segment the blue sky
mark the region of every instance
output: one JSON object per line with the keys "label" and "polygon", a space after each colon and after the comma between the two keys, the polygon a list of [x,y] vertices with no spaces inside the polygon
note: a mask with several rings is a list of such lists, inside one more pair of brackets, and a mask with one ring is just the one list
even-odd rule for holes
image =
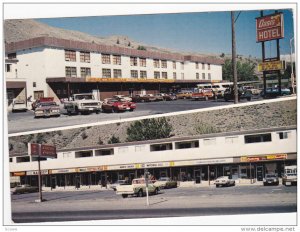
{"label": "blue sky", "polygon": [[[38,21],[57,27],[79,31],[97,36],[124,35],[136,41],[149,45],[173,49],[179,51],[220,54],[222,53],[231,54],[231,19],[230,12],[208,12],[204,13],[189,13],[145,15],[119,16],[81,17],[39,19]],[[243,55],[261,58],[261,43],[256,43],[255,18],[260,16],[260,11],[242,11],[236,22],[236,31],[237,53]],[[280,40],[280,54],[290,54],[289,41],[293,36],[293,16],[291,10],[283,10],[285,31],[285,38]],[[274,41],[266,43],[266,56],[271,57],[276,55],[276,45]],[[274,11],[264,11],[264,15],[274,13]]]}

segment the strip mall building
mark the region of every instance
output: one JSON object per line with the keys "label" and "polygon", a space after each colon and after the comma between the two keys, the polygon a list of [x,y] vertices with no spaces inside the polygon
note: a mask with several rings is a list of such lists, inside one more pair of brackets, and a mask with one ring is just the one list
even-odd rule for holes
{"label": "strip mall building", "polygon": [[49,37],[39,37],[33,39],[5,44],[6,82],[8,104],[11,104],[13,98],[21,98],[26,99],[31,96],[33,100],[42,97],[55,97],[56,100],[68,97],[75,93],[97,92],[101,99],[117,94],[122,94],[126,95],[133,94],[164,92],[172,91],[184,88],[194,88],[198,83],[220,82],[222,79],[222,60],[207,57],[193,56],[187,56],[177,53],[170,53],[156,52],[111,46],[85,42],[74,41]]}
{"label": "strip mall building", "polygon": [[[250,180],[261,181],[266,173],[277,173],[281,178],[285,165],[293,165],[297,164],[296,133],[296,126],[262,129],[249,131],[221,133],[191,137],[173,138],[149,141],[102,145],[91,147],[84,147],[58,150],[57,159],[50,159],[41,161],[41,167],[43,178],[43,186],[52,188],[74,186],[79,182],[81,186],[93,186],[105,182],[114,182],[118,180],[138,178],[143,174],[146,167],[155,178],[170,177],[180,182],[191,181],[195,184],[201,184],[215,179],[220,176],[229,176],[240,181]],[[10,171],[11,181],[18,181],[24,184],[38,185],[37,179],[38,162],[27,154],[21,155],[10,154]]]}

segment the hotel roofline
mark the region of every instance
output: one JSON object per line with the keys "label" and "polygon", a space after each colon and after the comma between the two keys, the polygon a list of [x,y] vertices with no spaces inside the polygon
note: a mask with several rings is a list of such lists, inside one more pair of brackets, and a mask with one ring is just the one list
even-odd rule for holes
{"label": "hotel roofline", "polygon": [[149,58],[156,59],[177,61],[182,62],[187,61],[220,65],[224,64],[224,61],[220,59],[211,57],[204,57],[192,55],[183,55],[179,53],[168,53],[148,51],[109,45],[100,44],[94,43],[63,39],[52,37],[43,36],[21,41],[9,43],[5,44],[5,52],[10,53],[26,49],[48,46],[46,47],[52,47],[64,49],[68,49],[95,52],[117,55],[134,56],[144,58]]}

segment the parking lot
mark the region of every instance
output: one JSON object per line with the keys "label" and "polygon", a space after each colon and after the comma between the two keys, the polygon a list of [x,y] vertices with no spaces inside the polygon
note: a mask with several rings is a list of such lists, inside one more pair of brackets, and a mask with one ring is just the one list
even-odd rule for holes
{"label": "parking lot", "polygon": [[[77,125],[89,123],[102,122],[112,120],[119,120],[141,116],[154,115],[166,113],[174,112],[197,109],[207,108],[217,106],[228,105],[233,104],[233,101],[226,102],[222,99],[205,101],[196,101],[189,99],[182,99],[174,101],[166,101],[143,103],[137,103],[137,108],[134,112],[114,113],[106,113],[83,115],[76,115],[68,116],[63,108],[63,105],[60,106],[62,115],[60,117],[44,118],[34,119],[34,112],[30,110],[26,112],[22,112],[16,113],[8,112],[7,119],[8,117],[8,132],[11,133],[24,132],[29,131],[67,126]],[[253,98],[253,102],[254,101],[262,100],[259,98]],[[245,99],[240,102],[247,102]]]}

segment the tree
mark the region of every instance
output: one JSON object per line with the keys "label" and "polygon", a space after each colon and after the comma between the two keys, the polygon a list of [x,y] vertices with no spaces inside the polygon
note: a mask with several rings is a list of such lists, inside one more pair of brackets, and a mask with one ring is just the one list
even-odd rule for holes
{"label": "tree", "polygon": [[171,125],[166,118],[162,117],[164,118],[150,119],[145,119],[133,122],[128,128],[127,131],[127,141],[131,142],[132,141],[140,141],[158,139],[167,138],[171,136],[172,127]]}
{"label": "tree", "polygon": [[137,49],[138,50],[145,50],[147,49],[143,46],[141,46],[139,45]]}
{"label": "tree", "polygon": [[120,141],[119,137],[115,137],[114,135],[108,140],[108,144],[111,144],[120,143]]}
{"label": "tree", "polygon": [[[256,65],[253,61],[249,60],[245,62],[237,61],[237,73],[238,81],[253,81],[258,80],[258,78],[255,74]],[[223,79],[229,81],[233,81],[232,64],[232,63],[231,59],[226,59],[224,63],[222,71]]]}
{"label": "tree", "polygon": [[132,46],[131,45],[130,41],[128,44],[128,47]]}
{"label": "tree", "polygon": [[116,43],[119,44],[120,44],[119,38],[118,38]]}

